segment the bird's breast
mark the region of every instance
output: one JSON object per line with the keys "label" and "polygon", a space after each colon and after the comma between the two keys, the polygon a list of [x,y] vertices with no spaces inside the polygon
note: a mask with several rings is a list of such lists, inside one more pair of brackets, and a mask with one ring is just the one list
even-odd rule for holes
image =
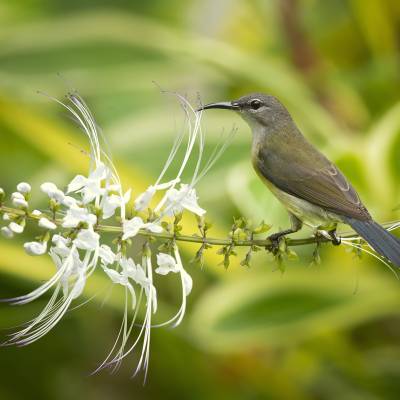
{"label": "bird's breast", "polygon": [[[272,193],[284,206],[287,210],[301,220],[305,224],[313,228],[328,228],[339,222],[340,222],[340,217],[320,207],[298,197],[292,195],[280,189],[273,183],[267,177],[260,169],[260,163],[263,163],[263,168],[265,171],[265,166],[268,165],[268,160],[265,159],[265,151],[263,152],[264,156],[262,160],[260,157],[260,153],[257,146],[253,146],[252,153],[252,163],[255,170],[259,177]],[[272,157],[276,157],[276,153],[275,155]]]}

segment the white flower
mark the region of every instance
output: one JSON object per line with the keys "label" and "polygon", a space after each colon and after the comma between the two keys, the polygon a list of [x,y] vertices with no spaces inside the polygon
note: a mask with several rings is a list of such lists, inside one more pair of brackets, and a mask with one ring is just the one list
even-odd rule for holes
{"label": "white flower", "polygon": [[178,263],[175,258],[168,254],[164,253],[157,253],[157,263],[159,267],[154,271],[161,275],[166,275],[170,273],[170,272],[175,273],[180,273],[181,275],[182,283],[185,296],[189,295],[192,289],[193,283],[191,276],[186,272],[181,263]]}
{"label": "white flower", "polygon": [[[55,264],[58,271],[63,271],[63,272],[60,278],[60,283],[63,289],[64,298],[67,298],[70,291],[71,300],[77,298],[83,291],[86,280],[86,274],[87,265],[80,260],[79,253],[76,248],[71,248],[63,255],[57,254],[55,247],[51,248],[49,253]],[[60,237],[56,240],[60,241]],[[70,287],[72,287],[71,292]]]}
{"label": "white flower", "polygon": [[125,286],[129,284],[127,276],[113,269],[107,268],[108,267],[103,267],[103,269],[108,276],[114,284],[115,283],[120,284]]}
{"label": "white flower", "polygon": [[59,256],[63,257],[67,257],[71,251],[69,246],[70,246],[71,241],[69,238],[65,238],[60,235],[56,234],[52,236],[52,242],[55,246],[52,247],[52,251]]}
{"label": "white flower", "polygon": [[77,200],[74,198],[70,196],[64,196],[61,202],[62,202],[63,205],[69,208],[73,206],[77,206]]}
{"label": "white flower", "polygon": [[156,233],[160,233],[164,230],[159,223],[153,222],[144,223],[141,217],[135,217],[130,220],[125,220],[123,223],[123,235],[122,240],[126,240],[137,235],[140,229],[145,229],[151,232]]}
{"label": "white flower", "polygon": [[20,208],[26,208],[28,207],[28,203],[25,199],[15,198],[13,200],[12,198],[12,203],[15,207]]}
{"label": "white flower", "polygon": [[99,251],[99,256],[101,260],[103,265],[107,265],[112,264],[114,263],[116,259],[116,255],[114,254],[109,246],[103,244],[103,245],[100,246]]}
{"label": "white flower", "polygon": [[18,184],[17,187],[18,192],[25,194],[29,193],[31,191],[31,187],[28,183],[24,182],[22,182]]}
{"label": "white flower", "polygon": [[103,269],[104,271],[111,280],[114,283],[119,284],[126,287],[129,291],[131,295],[132,299],[132,307],[133,309],[136,305],[136,295],[134,289],[132,285],[129,281],[128,276],[125,271],[119,272],[113,269],[107,268],[107,267],[103,265]]}
{"label": "white flower", "polygon": [[14,222],[11,222],[9,225],[9,229],[13,232],[19,234],[23,232],[24,231],[24,227],[23,226],[18,224]]}
{"label": "white flower", "polygon": [[131,190],[128,190],[123,197],[113,194],[104,197],[103,202],[103,208],[102,206],[103,212],[103,219],[107,219],[114,215],[116,209],[121,207],[129,202],[131,194]]}
{"label": "white flower", "polygon": [[67,215],[63,218],[63,222],[62,226],[66,228],[73,228],[77,227],[81,223],[86,223],[90,225],[94,225],[97,221],[97,217],[89,212],[86,208],[82,208],[76,205],[72,205],[67,211]]}
{"label": "white flower", "polygon": [[145,229],[151,232],[156,233],[161,233],[163,230],[162,226],[158,223],[154,222],[148,222],[150,223],[146,223],[143,225],[143,229]]}
{"label": "white flower", "polygon": [[133,260],[130,258],[127,259],[123,257],[120,261],[120,265],[122,266],[123,272],[127,276],[133,280],[138,284],[144,288],[146,289],[149,286],[150,282],[145,273],[144,270],[140,264],[135,264]]}
{"label": "white flower", "polygon": [[59,189],[57,187],[54,183],[48,182],[44,182],[40,187],[41,191],[46,194],[49,198],[54,200],[60,203],[62,202],[65,196],[65,194]]}
{"label": "white flower", "polygon": [[156,289],[152,283],[152,281],[147,277],[144,268],[139,264],[135,264],[133,260],[130,258],[127,259],[123,257],[120,261],[120,264],[122,268],[121,274],[131,279],[143,288],[145,292],[147,299],[152,302],[154,313],[157,308],[157,302]]}
{"label": "white flower", "polygon": [[82,175],[76,175],[70,183],[68,184],[67,193],[74,192],[80,190],[85,184],[87,180],[87,178]]}
{"label": "white flower", "polygon": [[51,194],[57,190],[58,190],[57,186],[53,183],[49,182],[44,182],[46,183],[41,184],[40,188],[43,193],[44,193],[50,197]]}
{"label": "white flower", "polygon": [[2,219],[5,221],[9,221],[10,219],[10,215],[8,213],[4,213]]}
{"label": "white flower", "polygon": [[185,209],[191,212],[200,216],[204,215],[207,212],[199,206],[197,200],[198,200],[195,189],[190,186],[191,185],[182,184],[179,190],[172,188],[167,191],[167,198],[165,206],[165,215],[172,216],[181,212]]}
{"label": "white flower", "polygon": [[69,245],[70,241],[70,239],[57,234],[54,234],[52,238],[52,242],[56,245],[60,245],[58,244],[61,243],[65,245]]}
{"label": "white flower", "polygon": [[191,293],[193,285],[193,281],[191,276],[188,274],[186,270],[182,269],[181,274],[182,274],[184,291],[185,295],[187,296]]}
{"label": "white flower", "polygon": [[77,278],[71,291],[71,295],[72,299],[75,299],[79,297],[82,293],[84,289],[86,281],[86,278],[85,271],[80,271],[80,272]]}
{"label": "white flower", "polygon": [[92,201],[97,197],[104,195],[105,190],[102,186],[102,181],[110,176],[110,171],[103,163],[99,163],[98,167],[94,171],[90,173],[88,178],[81,175],[77,175],[70,183],[68,186],[68,193],[74,192],[78,192],[82,194],[82,202],[86,204]]}
{"label": "white flower", "polygon": [[149,186],[146,191],[140,194],[136,199],[134,203],[134,206],[137,211],[142,211],[147,208],[152,199],[157,191],[160,190],[166,190],[180,181],[180,177],[165,183],[153,185]]}
{"label": "white flower", "polygon": [[21,199],[25,200],[25,198],[23,194],[19,192],[13,192],[11,195],[11,199]]}
{"label": "white flower", "polygon": [[55,223],[44,217],[41,217],[39,221],[39,227],[50,230],[54,230],[58,227],[57,226]]}
{"label": "white flower", "polygon": [[137,235],[139,231],[144,225],[142,218],[138,217],[133,217],[132,219],[123,221],[123,233],[122,240],[126,240]]}
{"label": "white flower", "polygon": [[[66,237],[55,233],[56,225],[46,214],[36,210],[29,214],[39,221],[39,226],[53,232],[45,234],[46,238],[52,235],[51,242],[29,242],[24,244],[25,251],[32,255],[45,254],[49,247],[49,254],[56,268],[53,277],[28,294],[14,299],[14,304],[25,304],[38,298],[51,289],[55,290],[39,316],[30,321],[7,342],[24,345],[36,341],[53,328],[70,308],[72,301],[82,293],[86,282],[99,264],[111,281],[125,287],[126,300],[121,329],[111,352],[101,367],[116,366],[137,347],[142,347],[136,372],[142,369],[147,372],[149,360],[151,328],[154,326],[151,315],[157,311],[157,292],[153,282],[153,269],[152,257],[146,253],[142,257],[142,264],[136,264],[133,259],[122,255],[121,244],[115,254],[109,246],[100,244],[100,236],[95,230],[98,215],[105,219],[110,218],[119,210],[123,229],[122,236],[124,240],[134,237],[143,229],[155,234],[163,231],[161,224],[162,218],[186,210],[201,216],[206,212],[199,206],[196,192],[192,185],[182,185],[175,189],[190,159],[197,141],[201,147],[197,163],[194,159],[195,169],[191,182],[195,183],[203,174],[200,168],[204,137],[200,131],[200,113],[195,113],[185,99],[179,96],[187,109],[193,111],[195,121],[189,124],[189,133],[183,132],[175,142],[166,163],[155,184],[137,197],[134,203],[135,210],[141,211],[148,207],[157,192],[162,190],[164,195],[154,210],[157,220],[148,222],[138,216],[126,221],[126,204],[130,201],[131,191],[123,193],[118,173],[111,161],[111,157],[101,147],[95,122],[90,111],[79,95],[74,93],[67,96],[69,103],[60,103],[78,120],[89,139],[90,149],[90,160],[95,169],[91,169],[88,176],[78,175],[70,182],[65,193],[53,183],[47,181],[41,185],[41,190],[49,198],[52,211],[62,211],[62,228],[75,228],[76,236]],[[171,254],[158,253],[156,273],[166,275],[171,273],[178,274],[181,284],[182,303],[175,316],[159,326],[177,326],[183,319],[187,304],[187,297],[192,289],[192,279],[183,267],[178,247],[175,243]],[[159,183],[167,173],[169,168],[187,135],[186,152],[176,178],[172,182]],[[17,187],[17,192],[10,197],[14,205],[25,211],[28,207],[30,188],[29,184],[22,182]],[[3,235],[9,238],[24,230],[25,218],[15,219],[11,216],[4,216],[9,226],[0,229]],[[140,301],[130,316],[128,308],[132,297],[132,306],[136,305],[136,287],[140,288]],[[4,198],[4,191],[0,189],[0,204]],[[134,329],[140,324],[140,329]]]}
{"label": "white flower", "polygon": [[179,267],[176,262],[176,261],[171,255],[164,253],[158,253],[157,256],[157,262],[158,268],[154,271],[157,273],[162,275],[166,275],[170,272],[176,273],[180,271]]}
{"label": "white flower", "polygon": [[5,238],[10,239],[14,237],[14,232],[8,227],[3,227],[2,226],[1,231],[2,234]]}
{"label": "white flower", "polygon": [[117,192],[117,193],[121,191],[121,186],[118,184],[109,184],[107,187],[107,189],[109,193],[112,192]]}
{"label": "white flower", "polygon": [[92,227],[89,227],[89,229],[83,229],[78,233],[77,237],[74,241],[74,243],[78,249],[93,251],[98,248],[99,244],[100,235],[98,233],[94,232]]}
{"label": "white flower", "polygon": [[34,256],[39,256],[45,254],[47,250],[47,242],[28,242],[24,244],[24,248],[27,254]]}
{"label": "white flower", "polygon": [[136,199],[134,203],[134,206],[137,211],[141,211],[147,208],[157,190],[155,186],[150,186],[147,190],[139,195]]}
{"label": "white flower", "polygon": [[24,195],[19,192],[13,192],[11,196],[12,204],[16,207],[21,207],[26,208],[28,207],[28,203],[25,198]]}

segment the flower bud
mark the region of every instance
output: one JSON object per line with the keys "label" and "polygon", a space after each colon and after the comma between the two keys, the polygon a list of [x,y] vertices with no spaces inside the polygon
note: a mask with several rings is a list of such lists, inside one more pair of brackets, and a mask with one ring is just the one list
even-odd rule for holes
{"label": "flower bud", "polygon": [[25,182],[22,182],[18,184],[17,187],[18,192],[25,194],[30,193],[31,189],[31,185]]}
{"label": "flower bud", "polygon": [[28,207],[28,203],[25,198],[23,194],[19,192],[13,192],[11,196],[12,203],[15,207],[20,208],[26,208]]}
{"label": "flower bud", "polygon": [[1,187],[0,189],[0,204],[2,203],[5,197],[5,192]]}
{"label": "flower bud", "polygon": [[12,200],[15,199],[20,199],[24,200],[25,198],[22,193],[18,192],[14,192],[11,194],[11,198]]}
{"label": "flower bud", "polygon": [[15,197],[12,199],[12,203],[15,207],[20,208],[28,208],[28,203],[25,199],[17,198],[19,197]]}
{"label": "flower bud", "polygon": [[2,235],[6,238],[9,239],[13,238],[14,236],[14,234],[12,230],[8,227],[2,227],[1,230]]}
{"label": "flower bud", "polygon": [[55,230],[57,227],[55,223],[44,217],[41,217],[39,221],[39,227],[50,230]]}
{"label": "flower bud", "polygon": [[28,242],[24,244],[24,248],[26,252],[28,255],[37,256],[45,254],[47,250],[47,243],[45,242]]}
{"label": "flower bud", "polygon": [[47,195],[50,199],[54,199],[56,201],[60,203],[62,202],[65,196],[65,194],[59,189],[57,187],[54,183],[48,182],[44,182],[40,187],[41,191]]}
{"label": "flower bud", "polygon": [[53,183],[49,182],[44,182],[40,187],[41,191],[49,196],[57,190],[58,190],[57,186]]}
{"label": "flower bud", "polygon": [[17,222],[11,222],[9,225],[9,229],[14,233],[20,234],[21,233],[24,231],[24,226],[21,225],[16,223]]}

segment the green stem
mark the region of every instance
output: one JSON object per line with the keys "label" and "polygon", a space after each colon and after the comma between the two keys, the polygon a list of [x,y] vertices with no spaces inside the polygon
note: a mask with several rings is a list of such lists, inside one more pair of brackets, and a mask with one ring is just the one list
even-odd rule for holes
{"label": "green stem", "polygon": [[[164,232],[162,233],[155,233],[144,230],[140,230],[138,236],[153,237],[158,239],[171,240],[173,239],[177,241],[220,246],[224,246],[232,244],[232,239],[226,239],[207,237],[184,235]],[[312,236],[307,238],[295,239],[287,238],[287,246],[299,246],[325,242],[329,242],[330,240],[324,237],[318,237]],[[253,246],[266,247],[271,245],[271,241],[267,237],[267,239],[235,240],[235,247],[248,247]],[[6,206],[0,205],[0,213],[6,213],[15,216],[25,216],[30,219],[34,220],[38,220],[42,217],[33,215],[29,212],[19,209],[11,208]],[[96,230],[100,232],[117,233],[122,233],[122,227],[109,225],[97,225]],[[349,231],[347,232],[339,233],[338,236],[342,238],[350,238],[356,235],[354,232]],[[59,218],[54,220],[55,225],[61,226],[62,222]],[[389,227],[398,221],[383,224],[384,227]],[[44,212],[42,215],[47,216]]]}

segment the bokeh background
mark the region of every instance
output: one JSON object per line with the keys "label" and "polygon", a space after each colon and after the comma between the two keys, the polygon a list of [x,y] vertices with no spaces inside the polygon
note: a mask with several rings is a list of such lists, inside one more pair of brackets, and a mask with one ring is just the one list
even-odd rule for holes
{"label": "bokeh background", "polygon": [[[85,171],[87,161],[79,150],[87,147],[80,132],[57,105],[36,90],[61,98],[69,88],[77,88],[88,102],[102,129],[126,184],[138,192],[153,182],[167,154],[182,117],[175,98],[162,95],[153,81],[165,89],[187,93],[193,100],[199,92],[204,102],[228,100],[255,90],[275,94],[285,103],[308,138],[336,162],[348,176],[377,220],[383,222],[400,218],[396,208],[400,203],[400,2],[396,0],[217,0],[98,0],[2,0],[0,4],[0,185],[10,193],[19,181],[29,181],[34,187],[34,206],[45,206],[37,187],[47,179],[64,186],[74,174]],[[309,267],[313,246],[298,248],[299,261],[289,261],[282,275],[268,254],[259,254],[250,270],[234,262],[226,272],[215,249],[210,250],[204,269],[187,264],[195,284],[186,321],[178,329],[153,331],[148,383],[143,387],[141,378],[130,380],[135,360],[126,361],[116,376],[104,372],[89,376],[109,350],[120,323],[123,303],[115,301],[102,305],[99,298],[72,312],[44,339],[26,348],[1,348],[0,353],[0,399],[9,399],[231,399],[398,399],[400,394],[400,284],[389,270],[369,257],[359,260],[343,248],[324,245],[321,265]],[[215,111],[204,115],[208,151],[218,142],[222,130],[229,131],[235,123],[239,131],[229,149],[197,189],[202,203],[214,225],[214,236],[226,235],[234,215],[271,222],[276,230],[289,224],[284,210],[255,177],[249,161],[250,133],[246,125],[234,114]],[[0,297],[27,293],[52,273],[52,266],[46,258],[28,258],[21,249],[21,242],[0,240]],[[10,328],[32,317],[46,303],[44,299],[23,307],[0,306],[0,325],[3,339]],[[159,292],[167,311],[180,302],[177,282],[172,282]],[[99,274],[87,288],[87,296],[94,294],[104,282]],[[193,257],[196,247],[188,247],[185,256],[187,263]],[[187,221],[184,229],[192,234],[193,221]]]}

